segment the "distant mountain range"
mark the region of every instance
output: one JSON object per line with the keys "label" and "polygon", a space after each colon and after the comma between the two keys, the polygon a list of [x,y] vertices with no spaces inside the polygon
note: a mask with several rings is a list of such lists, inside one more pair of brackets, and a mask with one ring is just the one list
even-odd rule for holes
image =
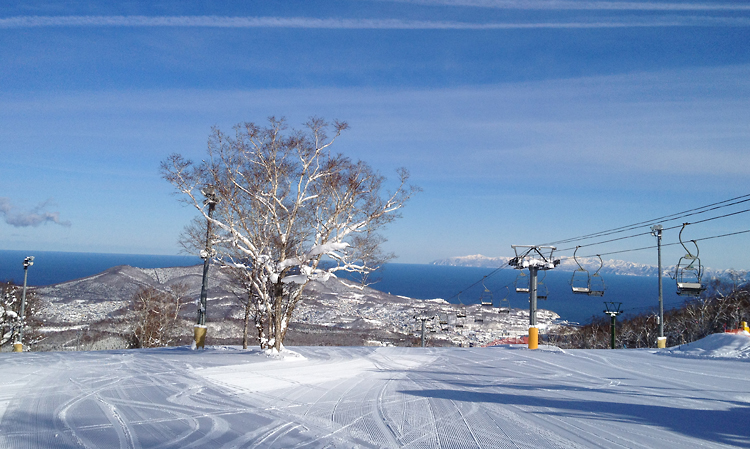
{"label": "distant mountain range", "polygon": [[[609,259],[604,261],[599,274],[627,275],[632,276],[658,276],[658,267],[654,265],[642,264],[619,260]],[[452,257],[433,261],[431,265],[497,268],[506,264],[512,257],[490,257],[477,254],[473,255]],[[704,278],[723,278],[730,279],[734,276],[738,276],[739,281],[746,282],[750,279],[747,271],[717,270],[704,268]],[[595,257],[579,257],[580,264],[587,270],[594,272],[600,267],[599,259]],[[558,269],[565,271],[573,271],[579,267],[572,257],[560,257],[561,263]],[[665,276],[674,272],[675,265],[664,265],[663,268]]]}

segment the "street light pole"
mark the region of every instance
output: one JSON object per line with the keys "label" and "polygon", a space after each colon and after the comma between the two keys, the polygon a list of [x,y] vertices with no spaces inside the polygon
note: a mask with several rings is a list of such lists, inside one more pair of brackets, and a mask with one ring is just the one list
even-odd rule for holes
{"label": "street light pole", "polygon": [[664,319],[663,298],[662,267],[661,244],[663,227],[660,225],[655,225],[651,227],[651,234],[657,238],[658,266],[658,291],[659,313],[659,318],[658,329],[659,335],[657,339],[657,348],[666,348],[666,338],[664,335]]}
{"label": "street light pole", "polygon": [[28,267],[33,265],[34,256],[30,256],[25,258],[23,263],[24,269],[24,282],[23,287],[20,314],[20,327],[19,331],[17,335],[17,340],[14,344],[14,352],[23,352],[23,330],[25,322],[25,302],[27,286],[27,281]]}
{"label": "street light pole", "polygon": [[196,348],[204,348],[207,328],[206,323],[207,293],[207,288],[208,272],[212,255],[211,232],[212,225],[211,220],[213,212],[218,201],[215,191],[215,188],[211,185],[207,185],[201,192],[206,198],[203,204],[208,205],[208,214],[206,240],[205,249],[199,254],[204,261],[201,291],[197,316],[197,322],[194,328],[194,338]]}

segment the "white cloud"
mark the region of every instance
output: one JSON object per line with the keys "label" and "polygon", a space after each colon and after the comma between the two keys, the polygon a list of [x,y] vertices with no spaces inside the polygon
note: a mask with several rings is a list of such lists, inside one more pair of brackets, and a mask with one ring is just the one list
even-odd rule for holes
{"label": "white cloud", "polygon": [[[188,152],[189,157],[201,157],[211,124],[227,130],[240,120],[262,121],[270,113],[286,115],[291,126],[298,126],[311,115],[348,120],[353,127],[341,141],[341,150],[370,162],[387,172],[400,165],[409,167],[416,176],[473,180],[513,174],[533,160],[536,170],[530,175],[540,182],[552,175],[559,181],[576,182],[580,166],[587,166],[586,175],[598,174],[614,185],[620,176],[664,174],[669,175],[740,176],[750,160],[746,152],[750,66],[737,66],[502,84],[487,86],[434,89],[335,88],[248,90],[190,90],[87,92],[8,96],[0,103],[7,129],[19,129],[22,136],[32,132],[24,127],[39,123],[71,143],[67,147],[49,146],[56,151],[83,151],[87,144],[76,135],[83,129],[107,129],[110,137],[130,143],[129,153],[136,146],[143,161],[153,150],[163,155],[171,151]],[[26,145],[9,134],[2,137],[14,145]],[[147,136],[135,145],[130,135]]]}
{"label": "white cloud", "polygon": [[0,197],[0,215],[2,215],[5,222],[10,225],[16,227],[36,227],[42,224],[52,223],[67,227],[72,224],[68,221],[60,221],[59,212],[45,212],[44,209],[51,204],[51,200],[48,200],[36,206],[30,211],[19,211],[16,207],[12,205],[9,199],[4,197]]}
{"label": "white cloud", "polygon": [[293,28],[326,29],[459,30],[530,29],[553,28],[557,29],[643,27],[720,26],[750,26],[750,17],[721,17],[675,15],[646,17],[638,16],[624,16],[600,18],[595,21],[565,20],[542,22],[477,22],[431,21],[391,19],[363,19],[288,17],[240,17],[218,16],[19,16],[0,19],[0,28],[77,27],[202,27],[225,28]]}

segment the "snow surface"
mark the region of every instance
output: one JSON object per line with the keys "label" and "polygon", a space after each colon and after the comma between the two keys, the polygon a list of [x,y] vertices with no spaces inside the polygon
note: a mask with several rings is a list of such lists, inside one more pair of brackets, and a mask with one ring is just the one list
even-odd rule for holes
{"label": "snow surface", "polygon": [[299,347],[272,357],[259,350],[243,350],[233,347],[212,347],[202,351],[179,348],[122,351],[0,354],[0,448],[54,447],[59,448],[192,448],[275,447],[279,448],[380,447],[461,448],[564,448],[595,447],[648,448],[671,447],[689,448],[750,447],[750,365],[746,356],[750,337],[743,335],[716,335],[690,345],[660,350],[562,350],[546,346],[534,351],[512,345],[486,348]]}
{"label": "snow surface", "polygon": [[670,348],[667,354],[697,357],[732,358],[750,359],[750,333],[743,331],[738,334],[724,333],[726,334],[714,334],[695,342]]}

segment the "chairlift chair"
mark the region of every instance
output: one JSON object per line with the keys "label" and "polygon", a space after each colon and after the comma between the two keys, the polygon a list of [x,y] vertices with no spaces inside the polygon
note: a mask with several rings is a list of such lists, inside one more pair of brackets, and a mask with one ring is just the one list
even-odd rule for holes
{"label": "chairlift chair", "polygon": [[538,281],[537,286],[537,299],[543,300],[547,300],[549,291],[544,281],[547,275],[547,271],[545,270],[541,279]]}
{"label": "chairlift chair", "polygon": [[458,299],[459,306],[456,312],[456,315],[457,319],[466,318],[466,307],[462,302],[460,298],[460,292],[457,296],[457,301]]}
{"label": "chairlift chair", "polygon": [[529,277],[522,271],[520,271],[516,278],[514,282],[515,288],[516,293],[529,293],[530,289]]}
{"label": "chairlift chair", "polygon": [[600,263],[600,267],[590,276],[589,281],[589,291],[588,295],[593,296],[600,297],[604,295],[605,287],[604,281],[602,277],[599,273],[603,266],[603,261],[600,255],[596,255],[599,259]]}
{"label": "chairlift chair", "polygon": [[570,283],[573,293],[578,294],[590,294],[591,290],[590,285],[591,285],[589,272],[585,269],[577,259],[576,254],[580,246],[576,246],[573,257],[578,267],[573,273]]}
{"label": "chairlift chair", "polygon": [[493,294],[485,285],[483,280],[482,283],[484,290],[480,296],[480,304],[485,307],[492,307],[493,305]]}
{"label": "chairlift chair", "polygon": [[501,313],[510,313],[509,291],[509,289],[507,286],[505,287],[506,293],[503,298],[499,301],[498,308],[498,312]]}
{"label": "chairlift chair", "polygon": [[690,251],[682,240],[681,235],[685,228],[690,223],[684,223],[679,235],[679,241],[687,253],[680,258],[675,269],[675,278],[677,286],[677,295],[698,296],[706,289],[701,283],[702,273],[702,266],[698,256],[699,249],[695,240],[690,240],[695,247],[695,255]]}
{"label": "chairlift chair", "polygon": [[460,298],[460,292],[457,297],[459,305],[456,311],[456,317],[455,328],[463,328],[466,316],[466,306],[462,302]]}

